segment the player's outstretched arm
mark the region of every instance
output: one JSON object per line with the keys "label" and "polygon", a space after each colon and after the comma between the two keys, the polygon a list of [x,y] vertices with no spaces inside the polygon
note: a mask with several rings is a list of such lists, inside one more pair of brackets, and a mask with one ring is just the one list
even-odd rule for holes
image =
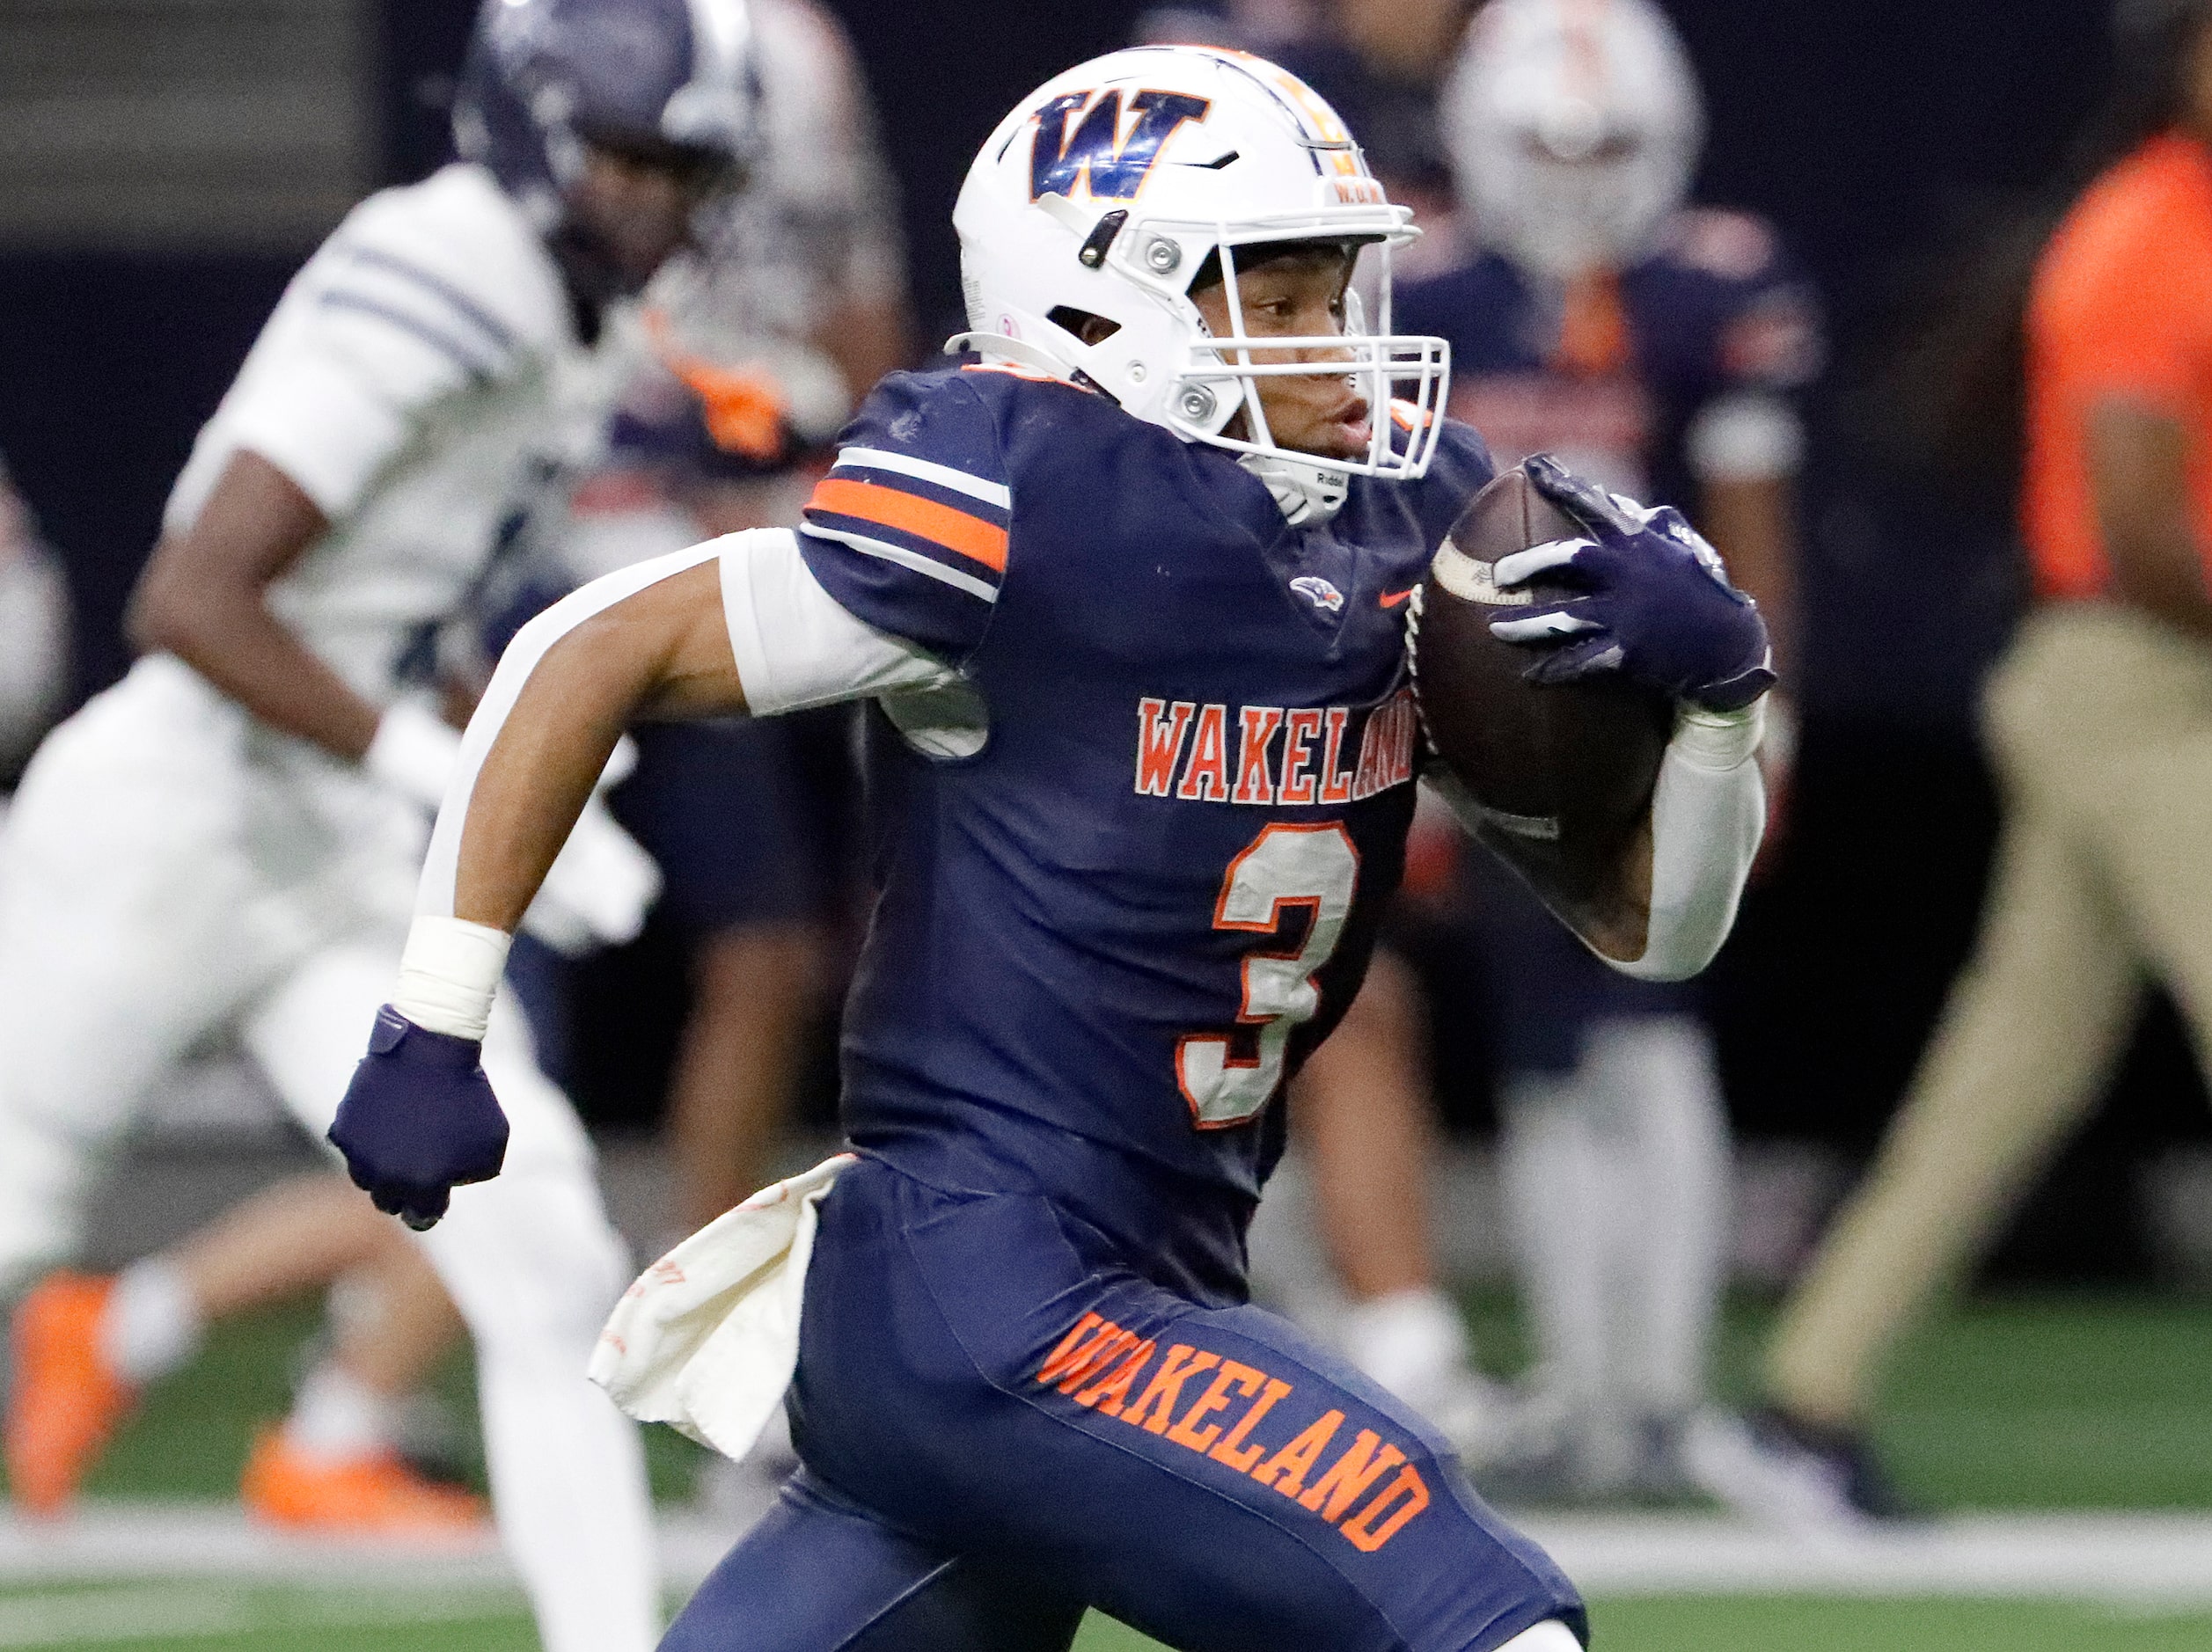
{"label": "player's outstretched arm", "polygon": [[268,590],[328,531],[332,519],[288,469],[249,448],[233,451],[190,524],[168,534],[158,543],[131,597],[127,620],[130,640],[138,649],[172,653],[263,723],[361,764],[374,778],[421,808],[436,807],[451,773],[456,735],[435,713],[409,697],[381,710],[363,698],[271,611]]}
{"label": "player's outstretched arm", "polygon": [[1615,674],[1671,695],[1678,705],[1676,727],[1662,762],[1644,829],[1631,837],[1601,903],[1569,913],[1571,924],[1594,951],[1622,972],[1647,979],[1681,980],[1702,971],[1726,939],[1764,828],[1765,793],[1755,760],[1762,732],[1762,699],[1776,680],[1767,632],[1755,605],[1729,583],[1713,551],[1672,509],[1644,513],[1540,457],[1527,465],[1536,487],[1586,527],[1589,538],[1537,547],[1500,559],[1496,574],[1501,587],[1566,569],[1587,593],[1491,624],[1493,634],[1542,651],[1527,675],[1537,682],[1563,683]]}
{"label": "player's outstretched arm", "polygon": [[790,530],[745,532],[622,570],[583,587],[524,626],[502,657],[463,738],[459,769],[437,820],[399,981],[330,1132],[354,1178],[385,1210],[424,1227],[444,1213],[450,1188],[496,1175],[504,1152],[506,1124],[477,1060],[510,940],[624,729],[635,720],[771,713],[943,684],[955,674],[924,649],[863,625],[825,592],[808,568]]}

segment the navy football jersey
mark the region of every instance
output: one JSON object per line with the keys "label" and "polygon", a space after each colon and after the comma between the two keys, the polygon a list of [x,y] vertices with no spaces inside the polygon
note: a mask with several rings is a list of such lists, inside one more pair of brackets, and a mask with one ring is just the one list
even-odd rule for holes
{"label": "navy football jersey", "polygon": [[1284,1081],[1347,1007],[1365,969],[1378,911],[1397,882],[1413,800],[1417,727],[1402,664],[1405,597],[1468,497],[1492,474],[1487,450],[1470,429],[1448,427],[1423,482],[1355,481],[1334,524],[1292,529],[1263,486],[1222,450],[1187,443],[1086,388],[993,364],[888,377],[841,436],[837,464],[808,502],[801,543],[815,575],[853,614],[958,666],[987,720],[987,738],[968,755],[927,757],[876,713],[869,756],[880,896],[845,1022],[845,1123],[855,1144],[912,1164],[956,1138],[1096,1210],[1100,1189],[1052,1187],[1051,1165],[1113,1161],[1149,1190],[1102,1218],[1126,1228],[1139,1209],[1212,1203],[1244,1217],[1279,1150]]}
{"label": "navy football jersey", "polygon": [[1764,223],[1739,213],[1696,208],[1675,215],[1647,256],[1619,274],[1609,316],[1571,315],[1558,290],[1531,283],[1506,257],[1484,250],[1457,267],[1400,286],[1394,324],[1407,331],[1443,336],[1452,344],[1452,413],[1479,427],[1502,465],[1550,450],[1572,469],[1641,500],[1696,509],[1695,479],[1683,447],[1692,420],[1714,398],[1736,391],[1794,394],[1812,378],[1821,359],[1817,311],[1810,290]]}

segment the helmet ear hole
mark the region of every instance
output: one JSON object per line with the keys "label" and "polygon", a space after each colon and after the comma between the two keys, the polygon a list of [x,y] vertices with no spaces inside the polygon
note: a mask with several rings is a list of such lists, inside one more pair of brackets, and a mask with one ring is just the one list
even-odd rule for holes
{"label": "helmet ear hole", "polygon": [[1051,323],[1073,335],[1087,347],[1102,343],[1120,330],[1121,324],[1110,318],[1068,305],[1058,305],[1048,311],[1047,318]]}

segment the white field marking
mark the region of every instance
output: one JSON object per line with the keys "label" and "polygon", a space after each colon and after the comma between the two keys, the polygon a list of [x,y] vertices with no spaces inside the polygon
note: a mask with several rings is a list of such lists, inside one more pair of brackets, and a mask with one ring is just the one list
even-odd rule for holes
{"label": "white field marking", "polygon": [[[251,1522],[237,1504],[92,1500],[64,1520],[28,1522],[0,1510],[0,1584],[170,1578],[421,1592],[516,1588],[516,1576],[494,1537],[487,1535],[422,1541],[386,1539],[341,1539],[273,1531]],[[682,1516],[662,1520],[659,1544],[662,1568],[670,1585],[687,1591],[697,1585],[774,1499],[765,1492],[745,1518],[716,1521]]]}
{"label": "white field marking", "polygon": [[165,1577],[208,1577],[235,1581],[430,1589],[511,1585],[513,1570],[489,1533],[425,1541],[389,1539],[341,1539],[273,1531],[253,1524],[237,1504],[95,1502],[61,1521],[29,1521],[0,1515],[0,1583]]}
{"label": "white field marking", "polygon": [[2131,1607],[2212,1605],[2212,1517],[2203,1513],[2117,1512],[1964,1515],[1899,1530],[1781,1531],[1709,1515],[1536,1516],[1522,1524],[1584,1591],[1596,1597],[1705,1593],[2071,1598]]}
{"label": "white field marking", "polygon": [[[1578,1585],[1594,1596],[1735,1593],[2068,1598],[2110,1604],[2130,1611],[2212,1608],[2212,1513],[2113,1512],[1966,1515],[1900,1531],[1792,1533],[1709,1514],[1533,1515],[1515,1522],[1548,1549]],[[70,1520],[32,1524],[0,1516],[0,1584],[95,1579],[202,1578],[311,1586],[383,1596],[472,1596],[516,1586],[513,1571],[490,1539],[432,1545],[307,1538],[254,1527],[234,1505],[93,1502]],[[675,1590],[694,1587],[742,1532],[742,1524],[678,1514],[662,1517],[659,1551],[667,1583]]]}
{"label": "white field marking", "polygon": [[0,1649],[90,1645],[153,1639],[167,1641],[223,1638],[259,1630],[327,1626],[377,1626],[476,1621],[526,1612],[520,1596],[506,1589],[370,1595],[354,1590],[256,1599],[236,1584],[169,1584],[98,1591],[0,1597]]}
{"label": "white field marking", "polygon": [[44,1648],[159,1638],[179,1639],[232,1636],[253,1627],[253,1613],[245,1599],[205,1591],[187,1595],[172,1588],[144,1588],[124,1590],[0,1599],[0,1648]]}

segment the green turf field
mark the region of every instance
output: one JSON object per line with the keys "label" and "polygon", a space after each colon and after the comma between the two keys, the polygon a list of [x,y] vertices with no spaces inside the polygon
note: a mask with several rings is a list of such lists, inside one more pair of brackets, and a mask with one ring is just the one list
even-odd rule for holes
{"label": "green turf field", "polygon": [[[231,1589],[205,1584],[0,1591],[0,1648],[94,1647],[104,1652],[290,1652],[311,1644],[317,1652],[533,1652],[536,1639],[511,1599]],[[1893,1599],[1845,1600],[1685,1597],[1599,1602],[1593,1613],[1598,1644],[1607,1652],[2201,1652],[2212,1643],[2212,1612],[2133,1615],[2067,1603]],[[1094,1617],[1077,1642],[1077,1652],[1159,1652],[1156,1644],[1105,1619]]]}
{"label": "green turf field", "polygon": [[[1903,1346],[1880,1421],[1880,1443],[1906,1490],[1930,1508],[2212,1508],[2212,1303],[2178,1296],[2022,1296],[1983,1300],[1926,1328]],[[95,1495],[201,1498],[230,1495],[256,1424],[278,1417],[315,1320],[304,1310],[253,1316],[222,1329],[191,1370],[155,1392],[93,1475]],[[1722,1392],[1746,1394],[1767,1309],[1741,1303],[1729,1315],[1718,1358]],[[1521,1331],[1505,1298],[1483,1297],[1470,1305],[1479,1349],[1496,1369],[1513,1371],[1525,1356]],[[687,1492],[694,1449],[666,1429],[648,1429],[658,1488],[665,1496]],[[469,1411],[466,1364],[457,1360],[443,1386],[462,1416]]]}

